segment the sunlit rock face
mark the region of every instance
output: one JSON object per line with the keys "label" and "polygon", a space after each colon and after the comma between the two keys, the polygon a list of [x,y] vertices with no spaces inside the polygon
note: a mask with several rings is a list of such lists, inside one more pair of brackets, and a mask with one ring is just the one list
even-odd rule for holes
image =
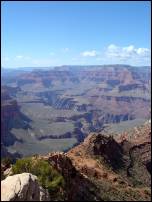
{"label": "sunlit rock face", "polygon": [[5,180],[1,181],[1,200],[4,201],[49,201],[50,199],[48,194],[43,188],[39,186],[37,179],[37,177],[29,173],[21,173],[23,174],[19,174],[7,177]]}

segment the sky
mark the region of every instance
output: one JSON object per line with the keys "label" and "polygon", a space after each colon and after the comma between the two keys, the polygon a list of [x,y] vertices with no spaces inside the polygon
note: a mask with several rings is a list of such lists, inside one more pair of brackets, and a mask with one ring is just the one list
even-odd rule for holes
{"label": "sky", "polygon": [[2,67],[8,68],[25,67],[42,67],[64,65],[91,65],[114,64],[127,64],[137,66],[143,66],[150,65],[150,56],[151,52],[150,41],[151,30],[150,23],[151,25],[150,19],[151,13],[149,1],[122,1],[108,2],[104,1],[98,2],[94,1],[60,2],[34,1],[32,2],[20,1],[1,2],[2,9],[1,7],[1,55]]}

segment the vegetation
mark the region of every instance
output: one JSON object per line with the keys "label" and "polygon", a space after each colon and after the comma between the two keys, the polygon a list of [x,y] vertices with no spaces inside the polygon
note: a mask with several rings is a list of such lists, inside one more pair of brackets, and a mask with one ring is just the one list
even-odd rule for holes
{"label": "vegetation", "polygon": [[12,168],[13,174],[17,174],[25,172],[32,173],[32,174],[37,176],[40,184],[43,188],[48,189],[49,192],[52,198],[54,197],[54,198],[58,197],[60,199],[62,198],[64,185],[64,179],[62,175],[57,172],[47,161],[37,159],[33,159],[29,157],[25,158],[24,158],[17,160],[17,161],[13,166]]}

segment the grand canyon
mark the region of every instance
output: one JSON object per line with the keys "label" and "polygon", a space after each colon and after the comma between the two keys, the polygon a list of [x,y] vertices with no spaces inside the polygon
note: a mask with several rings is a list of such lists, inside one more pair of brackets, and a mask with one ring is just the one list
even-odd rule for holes
{"label": "grand canyon", "polygon": [[[1,182],[1,200],[4,201],[151,201],[151,132],[151,126],[149,121],[147,121],[139,126],[133,127],[130,131],[114,136],[108,133],[104,134],[103,132],[97,133],[93,132],[86,137],[83,142],[66,152],[50,152],[44,155],[34,155],[29,158],[23,158],[17,161],[15,165],[6,160],[1,163],[1,176],[3,180]],[[49,172],[45,177],[46,169],[46,164],[51,171],[55,173],[54,169],[61,174],[51,180],[50,186],[48,186],[48,181],[42,181],[41,177],[49,179]],[[32,169],[35,164],[36,168]],[[64,179],[64,185],[62,182]],[[43,169],[42,165],[45,166]]]}
{"label": "grand canyon", "polygon": [[2,1],[1,40],[1,159],[1,201],[151,201],[151,49],[150,45],[151,25],[151,1],[108,1],[72,1],[10,1]]}
{"label": "grand canyon", "polygon": [[107,131],[109,133],[117,135],[119,133],[141,124],[150,118],[151,109],[150,100],[151,89],[150,84],[151,80],[150,73],[150,67],[137,67],[126,65],[96,65],[92,66],[59,66],[48,69],[43,68],[34,70],[28,69],[24,70],[2,70],[2,92],[1,101],[2,105],[1,116],[1,142],[4,149],[2,156],[10,154],[23,156],[27,156],[35,154],[46,154],[52,151],[66,151],[82,142],[87,135],[91,132]]}

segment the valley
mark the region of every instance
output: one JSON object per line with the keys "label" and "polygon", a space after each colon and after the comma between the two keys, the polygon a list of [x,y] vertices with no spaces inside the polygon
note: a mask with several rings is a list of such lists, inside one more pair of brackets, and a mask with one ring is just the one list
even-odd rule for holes
{"label": "valley", "polygon": [[150,90],[150,67],[133,67],[125,65],[108,65],[106,66],[69,66],[55,67],[54,69],[34,70],[12,75],[2,74],[2,123],[2,142],[10,153],[16,152],[24,156],[36,154],[45,154],[51,151],[67,151],[84,140],[88,133],[93,132],[98,132],[105,128],[111,128],[112,132],[116,128],[122,131],[127,127],[127,121],[134,126],[150,118]]}

